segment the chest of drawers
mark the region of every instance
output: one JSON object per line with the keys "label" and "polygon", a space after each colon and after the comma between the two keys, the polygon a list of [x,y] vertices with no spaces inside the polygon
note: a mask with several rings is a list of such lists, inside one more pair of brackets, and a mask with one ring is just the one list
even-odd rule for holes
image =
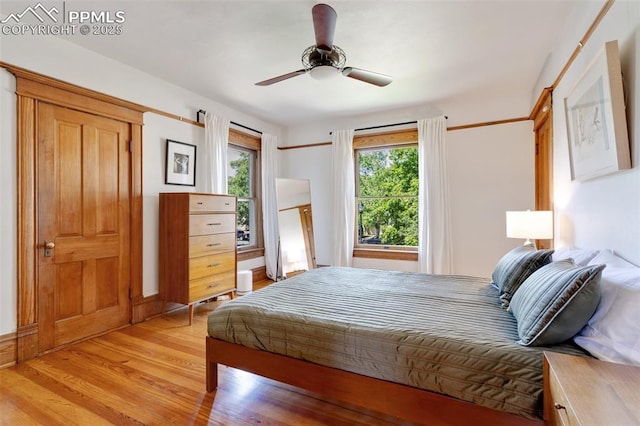
{"label": "chest of drawers", "polygon": [[227,293],[233,297],[236,286],[237,259],[236,254],[236,200],[234,196],[193,193],[161,193],[159,199],[159,289],[160,297],[164,303],[173,302],[189,305],[189,324],[191,324],[194,303]]}

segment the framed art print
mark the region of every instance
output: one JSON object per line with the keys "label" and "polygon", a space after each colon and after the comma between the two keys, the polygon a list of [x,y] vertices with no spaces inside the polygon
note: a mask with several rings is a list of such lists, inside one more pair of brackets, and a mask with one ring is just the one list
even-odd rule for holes
{"label": "framed art print", "polygon": [[165,180],[166,184],[191,186],[195,186],[196,156],[196,146],[194,145],[167,139],[166,148],[166,157]]}
{"label": "framed art print", "polygon": [[565,105],[572,180],[586,180],[630,168],[630,152],[625,110],[621,68],[617,41],[611,41],[606,43],[565,99]]}

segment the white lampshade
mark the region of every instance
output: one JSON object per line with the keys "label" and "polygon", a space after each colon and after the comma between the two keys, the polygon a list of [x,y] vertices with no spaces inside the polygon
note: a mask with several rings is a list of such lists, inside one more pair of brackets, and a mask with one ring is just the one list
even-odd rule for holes
{"label": "white lampshade", "polygon": [[508,238],[517,238],[526,239],[525,244],[530,243],[532,239],[553,239],[553,211],[528,211],[506,211],[506,233]]}

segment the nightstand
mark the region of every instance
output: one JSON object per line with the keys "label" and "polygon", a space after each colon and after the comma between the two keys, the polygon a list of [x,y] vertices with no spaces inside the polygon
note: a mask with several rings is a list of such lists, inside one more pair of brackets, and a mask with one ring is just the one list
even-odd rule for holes
{"label": "nightstand", "polygon": [[569,355],[545,351],[544,356],[544,419],[546,424],[557,425],[610,425],[623,426],[640,424],[640,367],[605,362],[592,358]]}

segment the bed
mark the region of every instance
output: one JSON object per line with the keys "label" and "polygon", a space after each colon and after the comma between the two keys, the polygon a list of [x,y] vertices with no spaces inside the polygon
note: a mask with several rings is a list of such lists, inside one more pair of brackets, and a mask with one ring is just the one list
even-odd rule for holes
{"label": "bed", "polygon": [[238,368],[354,404],[370,408],[418,423],[441,424],[459,424],[463,422],[478,424],[535,424],[541,422],[543,382],[542,377],[543,350],[551,350],[587,356],[586,352],[569,342],[551,347],[528,347],[517,344],[518,337],[517,324],[512,314],[501,307],[497,289],[483,278],[334,267],[313,270],[229,302],[215,310],[208,318],[207,357],[207,391],[213,391],[217,385],[217,364]]}

